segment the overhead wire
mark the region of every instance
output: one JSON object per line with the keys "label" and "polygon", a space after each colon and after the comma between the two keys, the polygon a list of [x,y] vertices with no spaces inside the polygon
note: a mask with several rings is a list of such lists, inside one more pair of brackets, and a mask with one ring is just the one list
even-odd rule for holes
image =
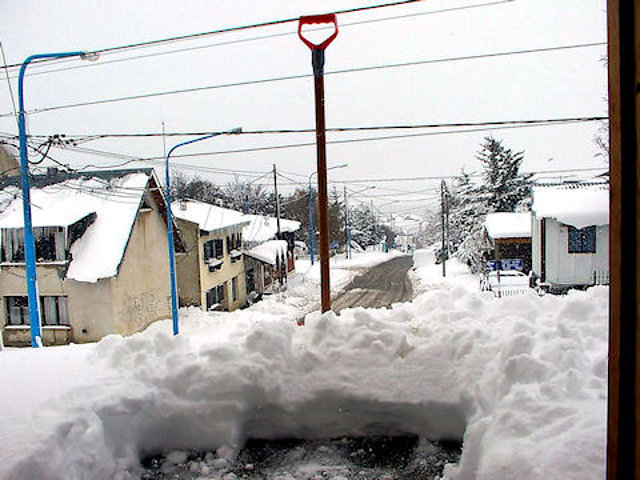
{"label": "overhead wire", "polygon": [[[463,127],[515,125],[567,123],[582,122],[593,122],[607,120],[606,116],[581,116],[575,117],[536,119],[525,119],[490,121],[464,122],[419,123],[413,124],[379,125],[344,127],[327,127],[326,132],[351,132],[364,131],[421,129]],[[303,128],[301,129],[276,129],[244,130],[240,132],[231,134],[224,131],[171,132],[124,132],[81,134],[61,134],[64,138],[83,143],[102,139],[121,138],[146,138],[168,136],[166,137],[176,136],[183,137],[212,135],[228,135],[239,136],[289,134],[315,133],[315,128]],[[47,134],[29,134],[27,138],[47,138],[51,136]],[[1,134],[11,138],[16,137],[7,133]]]}
{"label": "overhead wire", "polygon": [[[43,71],[28,71],[25,76],[34,76],[86,68],[97,67],[111,64],[175,54],[243,43],[266,40],[267,39],[297,35],[296,31],[292,32],[284,32],[214,43],[214,44],[201,45],[161,52],[157,52],[148,54],[136,55],[124,58],[108,60],[97,63],[81,63],[67,67],[55,68]],[[340,29],[368,24],[423,16],[491,6],[510,3],[515,0],[499,0],[495,1],[440,9],[385,17],[344,23],[340,23]],[[333,27],[317,27],[309,30],[322,30]],[[46,66],[46,64],[37,64],[33,67],[41,67]],[[60,61],[69,62],[74,60],[66,58]],[[15,75],[9,78],[16,79]]]}
{"label": "overhead wire", "polygon": [[[172,43],[180,41],[189,40],[227,33],[236,32],[285,24],[299,21],[299,17],[288,18],[238,26],[218,29],[205,32],[175,36],[165,38],[127,44],[92,50],[91,53],[95,53],[101,55],[135,49],[145,48]],[[337,15],[354,13],[404,5],[417,3],[423,0],[401,0],[393,2],[357,7],[330,12]],[[49,63],[56,59],[38,59],[33,62],[34,64]],[[18,63],[3,66],[7,69],[19,68],[22,64]]]}
{"label": "overhead wire", "polygon": [[[187,93],[191,93],[217,89],[237,87],[303,79],[312,77],[312,74],[304,73],[275,77],[195,87],[154,92],[73,103],[56,105],[29,110],[27,113],[32,115],[47,112],[80,107],[101,105],[129,101]],[[337,75],[415,66],[472,60],[539,53],[573,49],[588,48],[606,45],[606,42],[589,42],[576,44],[534,48],[481,54],[439,58],[396,63],[349,68],[325,72],[325,76]],[[1,113],[0,118],[14,115],[11,113]]]}

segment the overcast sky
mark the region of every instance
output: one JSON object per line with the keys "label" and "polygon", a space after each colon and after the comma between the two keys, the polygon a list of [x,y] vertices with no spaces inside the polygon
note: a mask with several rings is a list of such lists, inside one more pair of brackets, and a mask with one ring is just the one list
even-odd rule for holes
{"label": "overcast sky", "polygon": [[[387,125],[411,125],[607,116],[605,45],[442,62],[332,74],[339,70],[606,42],[605,0],[425,0],[414,4],[338,16],[339,34],[326,53],[326,95],[327,127],[357,127]],[[101,56],[97,63],[69,61],[30,66],[25,84],[27,110],[173,90],[311,74],[310,53],[297,37],[296,22]],[[103,1],[27,0],[1,3],[0,34],[8,64],[20,63],[30,54],[56,51],[91,50],[380,3],[371,1],[230,0],[117,0]],[[348,168],[330,171],[330,181],[348,181],[353,191],[372,185],[378,206],[389,200],[404,200],[392,206],[397,211],[419,211],[436,199],[437,180],[377,182],[373,180],[449,175],[480,170],[474,157],[486,135],[492,134],[515,151],[525,150],[525,171],[563,170],[606,166],[593,141],[599,123],[575,124],[451,133],[454,128],[328,134],[328,141],[430,132],[434,134],[405,138],[328,145],[328,165],[349,164]],[[163,120],[167,132],[220,131],[242,126],[245,131],[314,128],[313,78],[299,78],[33,113],[29,117],[30,134],[79,136],[107,133],[160,133]],[[172,164],[224,184],[231,177],[214,169],[231,169],[255,179],[274,165],[290,179],[304,186],[315,167],[315,146],[174,158]],[[163,157],[162,137],[138,139],[103,139],[81,143],[78,147],[116,153],[113,157],[85,151],[51,149],[51,156],[74,167],[119,164],[130,157]],[[206,153],[315,142],[314,134],[223,136],[180,149],[177,154]],[[5,75],[0,82],[0,114],[10,113],[13,108]],[[0,132],[12,135],[18,133],[14,117],[0,117]],[[15,96],[17,69],[8,70]],[[167,138],[167,148],[187,138]]]}

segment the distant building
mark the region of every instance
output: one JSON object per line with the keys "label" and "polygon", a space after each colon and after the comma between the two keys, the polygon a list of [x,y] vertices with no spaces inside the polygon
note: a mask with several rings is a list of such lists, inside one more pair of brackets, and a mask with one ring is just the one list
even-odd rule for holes
{"label": "distant building", "polygon": [[[36,243],[37,273],[43,341],[45,345],[92,342],[111,334],[129,335],[144,329],[152,322],[170,317],[170,285],[169,281],[166,204],[153,169],[138,169],[77,173],[49,171],[47,175],[33,176],[31,194],[33,230]],[[0,179],[0,279],[2,332],[5,345],[30,345],[30,329],[25,272],[23,209],[18,177]],[[184,252],[184,246],[178,234],[175,245],[178,252]]]}
{"label": "distant building", "polygon": [[521,260],[523,266],[522,271],[527,274],[531,269],[532,263],[531,218],[531,213],[498,212],[487,214],[485,221],[485,233],[495,260],[504,260],[508,259]]}
{"label": "distant building", "polygon": [[197,306],[207,311],[216,310],[232,311],[245,306],[247,301],[243,241],[243,230],[250,222],[242,213],[197,201],[188,200],[172,202],[172,211],[187,246],[186,253],[177,257],[176,262],[179,304],[183,306]]}
{"label": "distant building", "polygon": [[280,219],[280,235],[277,239],[277,219],[272,217],[260,215],[244,215],[250,222],[243,230],[245,240],[247,247],[245,267],[247,282],[247,291],[251,298],[259,297],[265,293],[280,290],[286,286],[288,276],[295,271],[295,251],[296,247],[295,234],[301,226],[300,222],[286,219]]}
{"label": "distant building", "polygon": [[562,292],[570,288],[609,283],[609,189],[607,183],[577,183],[558,186],[544,186],[534,187],[532,195],[532,249],[533,271],[541,284],[553,292]]}

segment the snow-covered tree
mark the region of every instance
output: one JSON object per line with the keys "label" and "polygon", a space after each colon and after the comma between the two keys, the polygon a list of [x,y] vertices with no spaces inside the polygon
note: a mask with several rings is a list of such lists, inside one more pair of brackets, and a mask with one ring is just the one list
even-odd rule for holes
{"label": "snow-covered tree", "polygon": [[519,171],[524,158],[524,152],[515,152],[503,146],[501,141],[487,136],[481,150],[476,157],[481,163],[484,171],[481,184],[478,191],[481,196],[482,201],[486,206],[488,212],[514,212],[518,206],[530,196],[531,174],[523,175]]}

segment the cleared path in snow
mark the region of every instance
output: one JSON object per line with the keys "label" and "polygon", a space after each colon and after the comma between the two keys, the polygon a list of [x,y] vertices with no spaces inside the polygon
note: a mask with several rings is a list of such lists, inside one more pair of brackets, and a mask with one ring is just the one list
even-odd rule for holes
{"label": "cleared path in snow", "polygon": [[332,302],[332,310],[337,313],[346,308],[360,307],[373,308],[389,307],[394,303],[411,301],[413,297],[412,283],[407,274],[408,270],[413,266],[413,257],[408,255],[393,258],[369,269],[355,278]]}

